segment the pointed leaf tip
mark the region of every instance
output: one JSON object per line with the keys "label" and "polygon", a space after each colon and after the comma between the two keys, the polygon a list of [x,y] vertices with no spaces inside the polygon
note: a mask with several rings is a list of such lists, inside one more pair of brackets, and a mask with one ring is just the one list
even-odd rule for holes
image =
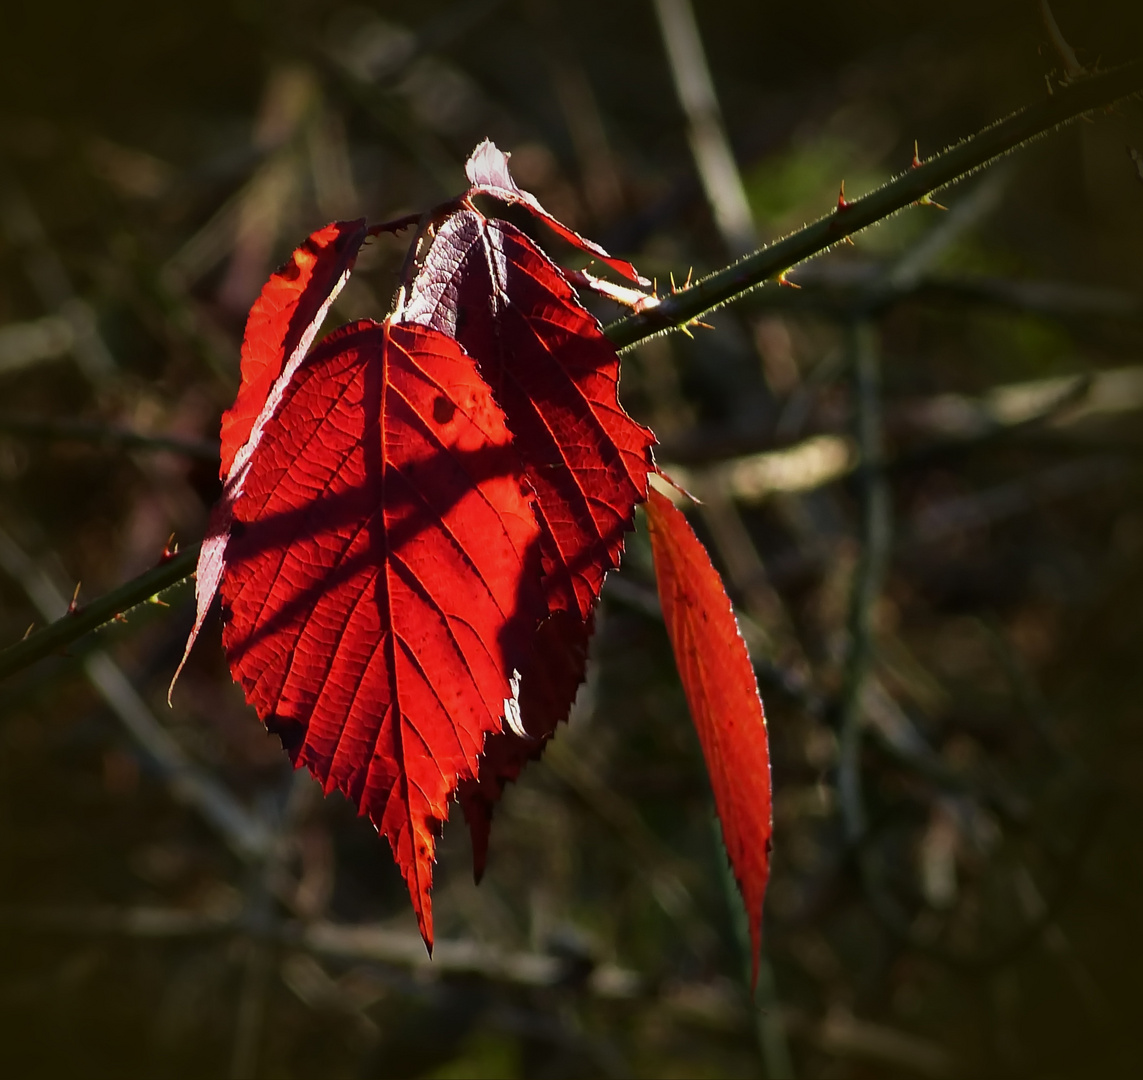
{"label": "pointed leaf tip", "polygon": [[693,722],[700,741],[711,782],[726,849],[746,907],[752,950],[752,985],[757,979],[761,937],[762,906],[768,877],[772,824],[770,769],[766,723],[754,673],[729,600],[706,551],[682,514],[667,497],[653,487],[645,504],[662,611]]}

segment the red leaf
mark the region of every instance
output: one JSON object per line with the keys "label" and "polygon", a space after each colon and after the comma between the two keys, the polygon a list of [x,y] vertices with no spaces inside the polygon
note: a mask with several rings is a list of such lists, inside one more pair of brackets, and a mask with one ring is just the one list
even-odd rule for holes
{"label": "red leaf", "polygon": [[334,222],[313,233],[269,279],[248,315],[241,355],[241,382],[235,403],[222,417],[220,475],[224,482],[224,493],[211,513],[196,569],[196,617],[181,660],[170,685],[168,699],[201,630],[222,578],[233,504],[242,491],[248,465],[265,424],[279,404],[284,390],[308,351],[330,307],[347,280],[357,254],[367,235],[364,218],[353,222]]}
{"label": "red leaf", "polygon": [[757,979],[763,900],[768,877],[772,827],[770,772],[766,723],[753,670],[728,598],[707,553],[682,514],[667,497],[652,488],[646,507],[661,606],[692,718],[699,737],[711,781],[726,848],[746,906],[752,946],[753,982]]}
{"label": "red leaf", "polygon": [[521,705],[525,738],[507,731],[490,738],[477,783],[461,785],[460,799],[473,836],[476,877],[482,874],[492,806],[528,760],[538,757],[547,739],[567,716],[585,669],[591,617],[607,571],[619,565],[625,531],[631,528],[635,504],[645,498],[654,435],[629,417],[618,402],[619,357],[593,317],[584,309],[561,271],[513,225],[463,209],[441,223],[401,317],[453,335],[478,362],[480,371],[504,410],[537,497],[546,599],[553,616],[538,633],[534,658],[522,683]]}
{"label": "red leaf", "polygon": [[532,194],[519,187],[511,176],[508,165],[509,155],[501,151],[490,140],[486,139],[476,147],[466,163],[466,173],[473,186],[468,193],[470,197],[477,194],[488,195],[507,203],[523,206],[546,223],[556,233],[575,246],[599,259],[630,280],[643,285],[651,283],[640,276],[630,262],[611,256],[599,245],[587,239],[551,215]]}
{"label": "red leaf", "polygon": [[306,764],[329,790],[342,790],[388,839],[408,886],[422,934],[432,947],[431,878],[436,834],[459,782],[474,778],[484,741],[514,709],[513,672],[525,668],[543,607],[531,497],[501,413],[468,356],[449,338],[425,327],[361,322],[329,336],[301,366],[263,430],[241,494],[236,498],[221,590],[226,620],[223,639],[233,674],[268,727],[280,735],[296,765]]}
{"label": "red leaf", "polygon": [[544,747],[559,723],[566,719],[578,687],[584,677],[592,626],[590,618],[586,624],[572,612],[556,611],[545,620],[536,632],[531,659],[522,676],[520,690],[520,722],[518,731],[500,731],[488,737],[476,780],[463,780],[458,789],[458,797],[472,836],[475,880],[479,883],[484,871],[493,809],[508,782],[516,780],[527,762],[540,758]]}
{"label": "red leaf", "polygon": [[293,362],[306,354],[329,308],[347,280],[357,254],[366,236],[365,219],[349,222],[334,222],[314,232],[270,278],[249,312],[241,354],[241,385],[234,405],[222,417],[220,478],[227,480],[238,451],[250,437],[277,378]]}
{"label": "red leaf", "polygon": [[477,360],[481,373],[504,410],[537,497],[537,510],[545,532],[544,565],[550,610],[576,610],[585,621],[594,607],[607,571],[618,566],[625,532],[631,528],[635,504],[645,498],[654,434],[631,419],[618,402],[619,356],[593,317],[584,309],[559,268],[513,225],[463,209],[441,224],[402,315],[403,320],[433,327],[453,337]]}

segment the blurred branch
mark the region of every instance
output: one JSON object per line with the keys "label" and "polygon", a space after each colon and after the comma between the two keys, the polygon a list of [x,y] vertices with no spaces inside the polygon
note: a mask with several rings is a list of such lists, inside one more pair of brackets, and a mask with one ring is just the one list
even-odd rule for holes
{"label": "blurred branch", "polygon": [[[286,922],[271,934],[272,942],[299,948],[332,961],[369,962],[405,969],[426,977],[475,976],[490,982],[532,988],[580,987],[596,999],[619,1002],[651,1001],[670,1021],[723,1031],[746,1031],[750,1022],[738,997],[722,985],[697,982],[656,986],[634,970],[610,964],[597,964],[582,982],[577,979],[577,961],[539,952],[515,952],[467,939],[438,939],[430,961],[419,936],[375,924],[347,924],[319,921],[311,923]],[[148,941],[242,932],[242,917],[158,907],[93,908],[48,908],[0,907],[0,929],[82,935],[116,935]],[[794,1009],[779,1009],[765,1015],[764,1021],[785,1034],[809,1043],[830,1054],[906,1068],[922,1076],[940,1078],[952,1073],[949,1055],[931,1041],[834,1011],[818,1021]]]}
{"label": "blurred branch", "polygon": [[[989,305],[1061,320],[1080,318],[1105,318],[1133,322],[1143,321],[1143,297],[1133,292],[1052,280],[1025,280],[991,276],[929,273],[918,276],[910,290],[898,290],[890,302],[898,303],[904,300]],[[886,271],[884,265],[869,261],[848,260],[841,262],[809,264],[798,270],[795,280],[800,289],[763,289],[750,294],[750,308],[760,311],[809,311],[840,315],[852,309],[856,297]]]}
{"label": "blurred branch", "polygon": [[76,294],[63,262],[50,243],[45,229],[28,196],[11,175],[0,165],[0,223],[9,242],[24,253],[25,271],[44,308],[66,320],[71,332],[70,346],[81,372],[93,386],[100,387],[118,366],[101,335],[91,306]]}
{"label": "blurred branch", "polygon": [[78,420],[60,420],[0,413],[0,431],[35,439],[50,441],[90,443],[102,447],[121,447],[145,450],[168,451],[215,464],[219,461],[219,444],[210,440],[146,434],[123,428],[108,426],[97,422]]}
{"label": "blurred branch", "polygon": [[1107,72],[1092,75],[1055,90],[1047,98],[1000,121],[904,173],[864,197],[841,204],[823,218],[676,293],[663,298],[658,305],[610,324],[605,333],[621,349],[656,334],[680,327],[737,298],[802,261],[825,250],[841,240],[963,178],[997,158],[1092,111],[1143,92],[1143,61],[1136,61]]}
{"label": "blurred branch", "polygon": [[42,361],[56,359],[64,356],[74,347],[75,335],[71,321],[61,315],[50,315],[35,320],[12,323],[0,327],[0,374],[7,374],[24,369]]}
{"label": "blurred branch", "polygon": [[[145,702],[120,668],[106,651],[98,650],[88,654],[82,663],[90,682],[136,742],[160,768],[174,797],[195,809],[220,832],[234,851],[243,858],[259,857],[266,849],[270,839],[264,827],[213,777],[193,764],[181,747],[158,722]],[[22,587],[34,605],[49,619],[67,611],[68,602],[54,581],[4,531],[0,529],[0,567]]]}
{"label": "blurred branch", "polygon": [[860,750],[864,712],[864,692],[874,662],[873,616],[886,574],[891,536],[889,490],[884,471],[881,421],[879,344],[875,327],[867,321],[856,321],[848,331],[857,413],[857,433],[861,463],[858,472],[861,506],[862,550],[853,588],[850,612],[850,648],[840,710],[838,795],[847,837],[853,845],[861,841],[867,828],[861,790]]}
{"label": "blurred branch", "polygon": [[654,0],[671,74],[687,123],[687,136],[704,191],[719,231],[731,254],[736,257],[746,254],[756,247],[757,238],[752,212],[724,126],[722,116],[691,0]]}

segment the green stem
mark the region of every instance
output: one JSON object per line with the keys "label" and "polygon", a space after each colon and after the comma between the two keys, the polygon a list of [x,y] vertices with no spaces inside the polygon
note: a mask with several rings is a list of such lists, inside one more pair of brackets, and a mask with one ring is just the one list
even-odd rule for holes
{"label": "green stem", "polygon": [[61,649],[163,591],[179,583],[192,573],[196,565],[200,545],[196,543],[164,560],[152,569],[31,634],[23,640],[0,651],[0,680]]}
{"label": "green stem", "polygon": [[609,339],[621,349],[668,330],[678,328],[735,299],[844,239],[974,172],[995,159],[1090,112],[1143,92],[1143,61],[1138,61],[1058,87],[1045,99],[994,124],[902,174],[871,193],[842,206],[817,221],[678,292],[662,298],[658,305],[614,322],[604,330]]}

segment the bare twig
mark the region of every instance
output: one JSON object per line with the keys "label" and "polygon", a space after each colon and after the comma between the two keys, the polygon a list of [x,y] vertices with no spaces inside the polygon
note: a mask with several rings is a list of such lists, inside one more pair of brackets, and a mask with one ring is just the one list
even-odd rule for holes
{"label": "bare twig", "polygon": [[725,129],[712,77],[690,0],[656,0],[655,6],[673,81],[687,121],[687,135],[703,188],[720,233],[732,255],[741,256],[753,250],[757,242],[754,220],[742,181]]}
{"label": "bare twig", "polygon": [[42,223],[26,193],[6,171],[0,171],[0,222],[10,243],[24,252],[26,273],[46,310],[65,319],[71,330],[71,348],[81,371],[93,386],[100,387],[118,366],[99,331],[94,313],[89,304],[77,295],[61,259],[50,243]]}
{"label": "bare twig", "polygon": [[851,642],[841,706],[838,775],[838,794],[848,840],[855,845],[860,842],[867,828],[861,790],[860,752],[865,688],[874,661],[873,615],[888,563],[890,539],[889,489],[884,472],[880,401],[880,364],[876,329],[865,321],[853,323],[848,333],[857,411],[857,434],[861,460],[858,476],[861,494],[862,552],[853,589],[850,613]]}

